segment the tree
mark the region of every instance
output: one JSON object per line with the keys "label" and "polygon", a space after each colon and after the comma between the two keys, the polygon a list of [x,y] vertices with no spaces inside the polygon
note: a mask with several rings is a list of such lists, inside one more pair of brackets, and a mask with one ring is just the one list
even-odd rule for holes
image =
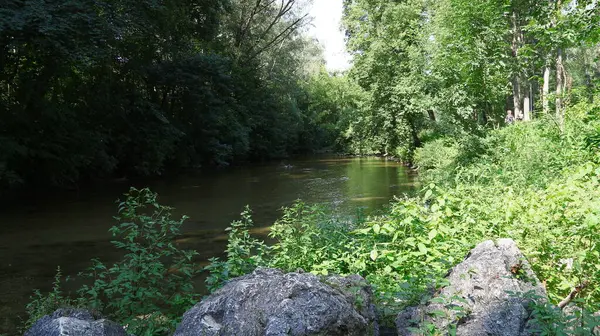
{"label": "tree", "polygon": [[391,154],[409,158],[413,148],[419,145],[418,131],[424,117],[424,110],[410,108],[415,105],[414,95],[420,95],[419,82],[414,78],[420,75],[421,69],[412,68],[411,57],[419,55],[420,41],[420,28],[423,18],[423,1],[410,1],[396,2],[355,0],[345,2],[345,24],[347,31],[349,48],[355,57],[354,66],[350,74],[367,93],[367,114],[362,120],[363,135],[370,140],[371,144],[365,151],[373,153]]}
{"label": "tree", "polygon": [[299,142],[305,127],[317,128],[322,126],[309,121],[307,111],[300,108],[298,102],[306,93],[303,84],[310,75],[307,64],[320,61],[320,50],[298,30],[307,22],[302,2],[295,0],[274,1],[268,0],[181,0],[142,1],[122,0],[21,1],[9,0],[0,10],[0,118],[0,189],[22,185],[77,187],[78,183],[89,179],[129,176],[155,176],[180,169],[289,155],[301,149],[312,150]]}

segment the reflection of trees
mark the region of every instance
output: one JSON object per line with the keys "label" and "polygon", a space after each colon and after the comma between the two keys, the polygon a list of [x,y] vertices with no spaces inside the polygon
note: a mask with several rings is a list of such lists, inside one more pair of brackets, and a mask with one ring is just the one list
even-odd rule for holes
{"label": "reflection of trees", "polygon": [[[380,159],[360,159],[347,164],[345,172],[349,179],[347,183],[347,194],[353,198],[353,205],[363,206],[372,209],[378,208],[381,204],[386,204],[393,196],[408,192],[412,189],[409,184],[411,182],[405,168],[395,163],[388,162]],[[395,189],[391,186],[397,186]]]}

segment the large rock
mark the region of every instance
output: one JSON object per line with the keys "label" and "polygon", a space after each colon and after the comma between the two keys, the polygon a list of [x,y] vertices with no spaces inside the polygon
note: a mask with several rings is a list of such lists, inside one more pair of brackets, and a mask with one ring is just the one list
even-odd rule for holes
{"label": "large rock", "polygon": [[435,327],[438,333],[445,335],[456,327],[456,335],[469,336],[497,335],[504,336],[529,335],[530,326],[528,309],[532,295],[547,301],[545,290],[531,269],[529,264],[512,239],[499,239],[496,245],[493,241],[483,242],[473,249],[464,261],[452,269],[447,279],[449,283],[426,305],[408,308],[399,315],[396,322],[399,336],[416,335],[420,334],[414,329],[429,327]]}
{"label": "large rock", "polygon": [[85,310],[73,309],[59,309],[51,315],[46,315],[35,323],[23,336],[128,336],[123,327],[111,321],[103,319]]}
{"label": "large rock", "polygon": [[243,335],[248,336],[299,336],[306,335],[354,336],[376,335],[375,313],[371,300],[372,296],[370,288],[361,276],[339,277],[330,277],[322,281],[311,273],[290,273],[286,274],[274,269],[258,269],[251,274],[233,280],[185,313],[183,319],[174,336],[194,336],[198,335],[211,336]]}

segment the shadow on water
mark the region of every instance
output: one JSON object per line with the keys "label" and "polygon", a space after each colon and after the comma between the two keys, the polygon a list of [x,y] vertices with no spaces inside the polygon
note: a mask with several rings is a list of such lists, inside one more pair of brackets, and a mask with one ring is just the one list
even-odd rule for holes
{"label": "shadow on water", "polygon": [[[382,208],[395,196],[410,193],[416,188],[414,174],[397,162],[376,158],[346,158],[325,156],[299,159],[282,162],[244,167],[234,167],[224,170],[188,175],[146,183],[152,190],[159,193],[161,203],[175,207],[175,215],[187,214],[190,218],[183,226],[184,235],[177,241],[181,246],[198,250],[200,254],[199,263],[204,264],[209,257],[222,255],[227,237],[224,231],[231,221],[236,220],[245,205],[251,206],[256,227],[253,231],[254,235],[266,237],[269,226],[281,215],[280,208],[300,199],[308,203],[327,203],[340,215],[354,216],[359,206],[365,215]],[[90,265],[90,259],[99,258],[108,263],[118,260],[122,254],[110,245],[111,237],[107,230],[115,223],[112,217],[116,214],[116,200],[128,189],[129,183],[121,182],[95,187],[72,194],[44,195],[18,205],[0,209],[0,223],[2,230],[0,237],[0,333],[13,332],[34,288],[49,290],[57,266],[61,267],[64,274],[73,276]]]}

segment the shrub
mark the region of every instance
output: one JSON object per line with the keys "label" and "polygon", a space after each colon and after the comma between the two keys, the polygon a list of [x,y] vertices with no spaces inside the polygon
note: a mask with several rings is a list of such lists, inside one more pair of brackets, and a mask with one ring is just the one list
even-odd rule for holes
{"label": "shrub", "polygon": [[228,242],[226,252],[227,259],[223,262],[217,258],[210,258],[210,264],[203,269],[208,271],[209,275],[205,281],[208,290],[212,292],[224,285],[227,280],[252,272],[256,267],[266,265],[265,259],[269,256],[269,247],[263,242],[251,237],[249,231],[253,226],[253,222],[250,208],[247,206],[241,214],[241,220],[232,222],[231,226],[226,229],[229,233]]}
{"label": "shrub", "polygon": [[283,208],[283,215],[271,228],[269,236],[277,241],[272,247],[273,253],[269,261],[269,266],[289,271],[300,269],[317,274],[327,275],[331,271],[338,273],[347,273],[349,268],[348,256],[343,253],[352,246],[352,240],[350,236],[350,232],[355,223],[334,217],[323,205],[308,205],[298,200],[292,206]]}
{"label": "shrub", "polygon": [[459,153],[459,148],[453,139],[445,138],[433,140],[422,147],[415,150],[414,164],[420,169],[424,169],[429,171],[435,169],[444,169],[454,162]]}
{"label": "shrub", "polygon": [[185,311],[198,301],[198,295],[194,293],[193,279],[200,271],[191,261],[198,252],[179,249],[174,242],[186,217],[175,220],[171,218],[171,208],[158,204],[157,195],[148,189],[138,190],[132,187],[126,195],[126,199],[118,205],[118,224],[109,229],[117,239],[111,243],[126,252],[122,260],[109,267],[98,260],[93,260],[93,266],[80,275],[93,280],[92,285],[83,285],[79,291],[81,303],[103,312],[115,320],[127,326],[128,331],[137,335],[153,335],[164,334],[173,330]]}

